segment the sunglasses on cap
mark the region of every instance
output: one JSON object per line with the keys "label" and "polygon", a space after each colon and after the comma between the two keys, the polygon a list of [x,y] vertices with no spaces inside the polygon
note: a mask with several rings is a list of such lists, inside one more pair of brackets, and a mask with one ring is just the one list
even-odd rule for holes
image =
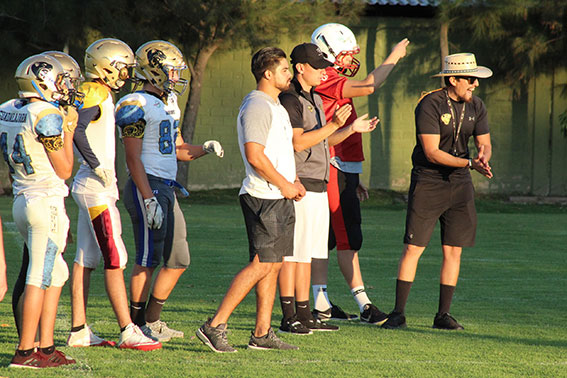
{"label": "sunglasses on cap", "polygon": [[467,76],[457,76],[456,79],[460,79],[467,80],[467,81],[470,85],[474,84],[475,81],[479,79],[477,77]]}

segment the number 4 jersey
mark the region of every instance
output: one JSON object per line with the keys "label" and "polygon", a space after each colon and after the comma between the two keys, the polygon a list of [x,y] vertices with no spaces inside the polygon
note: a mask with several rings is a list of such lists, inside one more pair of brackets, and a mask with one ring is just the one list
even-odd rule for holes
{"label": "number 4 jersey", "polygon": [[50,196],[68,196],[68,189],[63,179],[59,178],[55,172],[46,151],[55,151],[63,148],[63,115],[53,104],[43,101],[30,102],[26,99],[15,99],[6,102],[0,106],[0,145],[4,158],[8,164],[13,181],[13,196],[24,194],[28,197],[33,196],[43,197]]}
{"label": "number 4 jersey", "polygon": [[142,139],[141,160],[147,174],[166,179],[176,180],[177,162],[175,146],[178,130],[178,122],[169,114],[163,101],[154,95],[144,92],[135,92],[124,97],[117,103],[115,117],[121,138],[131,137]]}

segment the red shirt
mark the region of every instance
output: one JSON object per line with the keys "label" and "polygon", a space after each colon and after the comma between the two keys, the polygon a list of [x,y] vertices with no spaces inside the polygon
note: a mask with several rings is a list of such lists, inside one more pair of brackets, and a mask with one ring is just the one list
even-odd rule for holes
{"label": "red shirt", "polygon": [[[323,101],[323,106],[327,122],[330,122],[337,107],[346,104],[351,104],[352,108],[352,113],[345,123],[344,127],[350,125],[357,118],[352,99],[343,97],[343,88],[348,78],[339,75],[336,69],[332,67],[326,67],[326,78],[314,89],[321,97]],[[330,147],[331,157],[338,156],[342,161],[349,162],[359,162],[364,160],[362,141],[362,135],[359,133],[355,133],[337,145]]]}

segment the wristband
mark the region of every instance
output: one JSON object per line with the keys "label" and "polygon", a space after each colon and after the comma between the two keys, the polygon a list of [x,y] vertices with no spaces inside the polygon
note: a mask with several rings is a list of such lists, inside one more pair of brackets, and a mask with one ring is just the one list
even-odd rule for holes
{"label": "wristband", "polygon": [[468,166],[471,171],[473,168],[472,163],[472,159],[468,159]]}

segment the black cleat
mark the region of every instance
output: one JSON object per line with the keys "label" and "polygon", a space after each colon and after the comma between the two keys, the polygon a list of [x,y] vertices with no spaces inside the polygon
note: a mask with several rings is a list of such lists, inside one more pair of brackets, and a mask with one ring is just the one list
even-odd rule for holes
{"label": "black cleat", "polygon": [[404,314],[399,312],[392,312],[388,315],[388,319],[383,323],[381,327],[387,329],[398,329],[407,328],[406,319]]}
{"label": "black cleat", "polygon": [[338,306],[331,303],[331,307],[325,311],[313,310],[312,314],[314,318],[321,320],[323,322],[330,320],[336,320],[347,321],[354,320],[358,319],[358,315],[353,314],[349,314],[344,311]]}
{"label": "black cleat", "polygon": [[320,319],[313,318],[306,320],[302,320],[300,321],[304,326],[312,331],[338,331],[340,327],[330,324],[326,323],[328,322],[322,322]]}
{"label": "black cleat", "polygon": [[456,319],[448,313],[437,313],[434,319],[433,328],[439,329],[454,330],[464,330],[464,327],[456,321]]}
{"label": "black cleat", "polygon": [[360,321],[366,323],[378,325],[382,325],[386,321],[388,317],[386,313],[380,311],[374,304],[370,303],[364,306],[364,309],[360,316]]}

